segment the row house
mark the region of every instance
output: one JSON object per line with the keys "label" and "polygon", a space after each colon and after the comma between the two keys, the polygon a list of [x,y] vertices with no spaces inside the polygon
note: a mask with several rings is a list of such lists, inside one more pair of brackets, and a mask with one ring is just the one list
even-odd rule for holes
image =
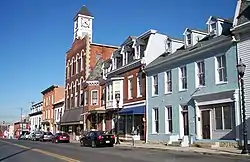
{"label": "row house", "polygon": [[103,96],[103,91],[104,87],[101,85],[103,85],[102,72],[102,66],[104,62],[102,58],[100,58],[97,62],[94,69],[92,71],[86,80],[83,84],[83,103],[82,103],[84,107],[84,118],[85,124],[87,130],[94,129],[104,131],[106,130],[105,109],[105,100]]}
{"label": "row house", "polygon": [[31,105],[29,116],[30,120],[30,124],[31,132],[37,131],[41,129],[42,115],[43,101],[41,101],[36,103],[35,103]]}
{"label": "row house", "polygon": [[[165,35],[159,33],[155,30],[150,30],[137,37],[133,36],[129,36],[121,45],[120,48],[115,51],[114,52],[109,60],[105,61],[103,68],[103,76],[106,81],[106,114],[107,124],[108,130],[112,130],[116,128],[119,123],[119,133],[124,135],[124,139],[128,137],[132,134],[135,134],[134,138],[137,140],[145,139],[146,127],[146,115],[145,117],[146,103],[145,101],[146,97],[146,81],[145,79],[146,77],[143,71],[145,66],[151,62],[159,56],[159,54],[163,53],[168,45],[174,50],[182,46],[183,42],[177,39],[170,38]],[[116,115],[118,115],[119,120],[116,122]],[[171,39],[172,43],[167,42]]]}
{"label": "row house", "polygon": [[18,138],[20,135],[24,135],[26,132],[30,132],[30,124],[29,117],[26,117],[22,115],[22,119],[20,121],[14,122],[14,138]]}
{"label": "row house", "polygon": [[53,132],[60,132],[61,130],[60,123],[61,125],[61,118],[64,112],[64,98],[62,98],[62,99],[58,101],[53,104],[54,118],[54,128]]}
{"label": "row house", "polygon": [[190,139],[197,140],[239,140],[240,108],[237,71],[236,67],[237,63],[236,46],[232,39],[230,29],[232,26],[232,21],[212,16],[207,20],[207,32],[188,29],[184,31],[184,45],[173,53],[171,48],[160,56],[146,67],[147,81],[147,116],[148,120],[147,138],[147,142],[165,142],[170,144],[173,142],[180,142],[179,144],[183,146],[189,146]]}
{"label": "row house", "polygon": [[74,38],[72,46],[66,54],[65,83],[65,111],[62,117],[61,123],[62,129],[70,134],[74,139],[78,137],[80,133],[80,130],[86,128],[83,123],[84,113],[82,102],[83,102],[83,88],[82,86],[94,68],[100,57],[104,60],[107,60],[115,49],[118,47],[109,45],[94,43],[92,41],[92,26],[94,17],[90,12],[86,6],[82,6],[81,8],[74,18]]}
{"label": "row house", "polygon": [[64,98],[64,94],[65,90],[64,87],[60,87],[56,85],[51,85],[51,86],[47,88],[41,92],[43,100],[42,113],[42,130],[45,131],[53,131],[54,129],[54,113],[53,104]]}
{"label": "row house", "polygon": [[[235,13],[234,20],[234,26],[232,30],[232,31],[234,35],[234,41],[237,42],[237,47],[238,61],[240,58],[245,65],[246,65],[246,69],[244,77],[245,97],[245,101],[247,121],[247,125],[250,125],[250,96],[248,95],[250,92],[250,63],[248,60],[248,58],[250,54],[250,2],[246,0],[238,0]],[[250,132],[250,127],[247,127],[248,132],[249,134]],[[248,139],[250,139],[250,135],[248,134]]]}

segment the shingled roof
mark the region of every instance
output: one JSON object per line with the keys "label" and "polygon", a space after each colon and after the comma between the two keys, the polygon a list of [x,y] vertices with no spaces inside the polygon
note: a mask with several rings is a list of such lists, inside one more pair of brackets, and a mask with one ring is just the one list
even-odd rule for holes
{"label": "shingled roof", "polygon": [[248,21],[250,21],[250,1],[248,0],[242,0],[241,4],[240,5],[240,9],[238,17],[237,16],[238,21],[237,25],[243,24],[244,23]]}
{"label": "shingled roof", "polygon": [[94,68],[91,72],[88,78],[87,77],[87,81],[100,81],[102,78],[102,69],[103,61],[101,57],[96,63],[95,67]]}
{"label": "shingled roof", "polygon": [[92,13],[91,13],[85,5],[83,5],[78,12],[74,18],[78,15],[80,14],[83,15],[93,17]]}

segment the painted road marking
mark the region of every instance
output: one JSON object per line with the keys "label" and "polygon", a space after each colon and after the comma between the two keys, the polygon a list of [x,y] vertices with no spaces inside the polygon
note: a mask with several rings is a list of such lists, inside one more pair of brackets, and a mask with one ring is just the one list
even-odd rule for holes
{"label": "painted road marking", "polygon": [[69,162],[81,162],[81,161],[71,158],[61,155],[53,153],[39,149],[33,149],[29,147],[27,147],[23,145],[13,143],[1,140],[0,140],[1,142],[9,144],[20,148],[29,149],[36,152],[46,155],[57,158],[64,161]]}

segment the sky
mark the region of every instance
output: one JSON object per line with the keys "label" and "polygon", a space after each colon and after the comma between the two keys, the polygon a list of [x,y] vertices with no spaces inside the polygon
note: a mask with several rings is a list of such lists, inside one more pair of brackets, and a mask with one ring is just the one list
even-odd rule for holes
{"label": "sky", "polygon": [[206,22],[211,15],[226,18],[230,18],[234,16],[236,5],[236,0],[180,0],[176,1],[166,0],[128,0],[124,1],[120,0],[21,0],[0,0],[0,59],[1,63],[0,70],[0,121],[17,121],[20,117],[20,108],[24,108],[24,113],[28,113],[30,108],[31,102],[38,102],[42,100],[41,91],[53,84],[64,86],[65,70],[65,53],[71,47],[73,40],[73,18],[82,5],[86,5],[94,16],[93,25],[93,42],[98,43],[114,45],[120,45],[128,36],[132,35],[136,36],[150,29],[155,29],[159,32],[174,37],[183,38],[183,33],[186,27],[193,28],[202,29],[206,28]]}

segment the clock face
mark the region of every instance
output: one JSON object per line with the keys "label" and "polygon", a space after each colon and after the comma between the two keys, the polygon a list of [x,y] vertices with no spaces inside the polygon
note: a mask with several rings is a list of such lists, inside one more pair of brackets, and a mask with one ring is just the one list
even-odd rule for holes
{"label": "clock face", "polygon": [[90,26],[90,20],[89,19],[85,19],[83,18],[81,22],[81,25],[84,27],[89,28]]}

